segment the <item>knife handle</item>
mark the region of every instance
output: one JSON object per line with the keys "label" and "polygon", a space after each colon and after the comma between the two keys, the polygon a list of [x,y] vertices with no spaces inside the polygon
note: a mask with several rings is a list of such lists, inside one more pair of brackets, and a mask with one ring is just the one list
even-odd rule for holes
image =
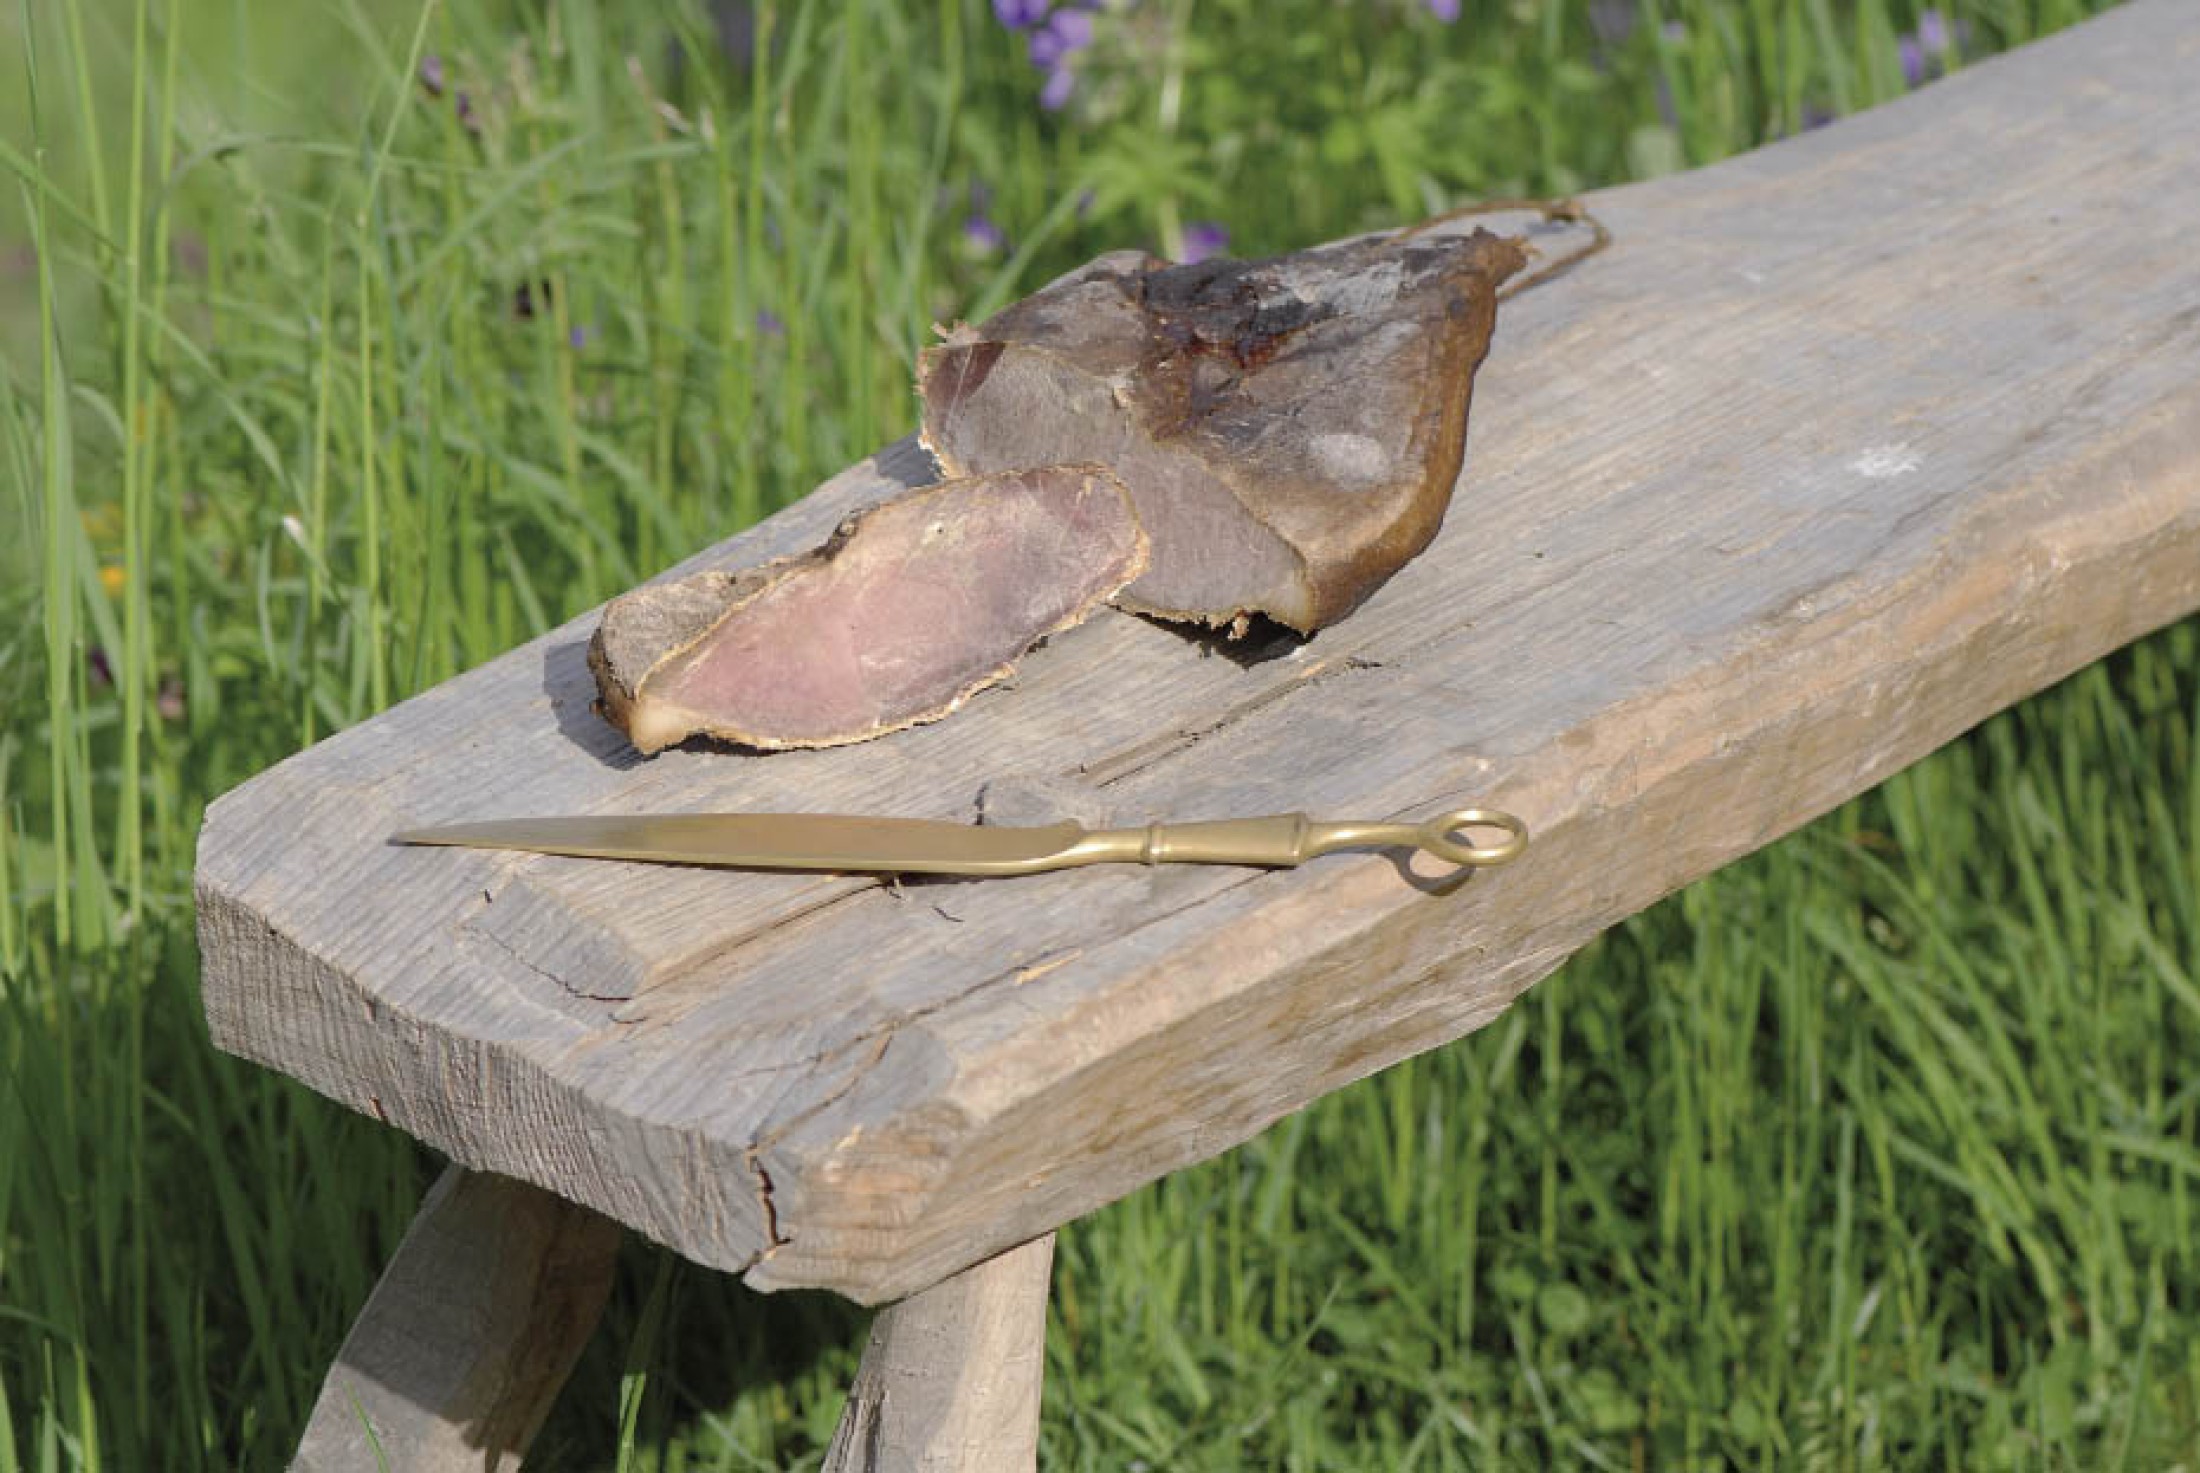
{"label": "knife handle", "polygon": [[[1048,865],[1078,865],[1103,862],[1194,863],[1289,867],[1340,849],[1397,845],[1413,846],[1456,865],[1479,868],[1503,864],[1517,856],[1527,843],[1527,829],[1521,819],[1501,811],[1470,808],[1448,811],[1419,824],[1364,821],[1317,822],[1300,813],[1226,820],[1161,824],[1091,832]],[[1462,831],[1477,828],[1499,829],[1505,837],[1492,844],[1478,845],[1459,837]]]}

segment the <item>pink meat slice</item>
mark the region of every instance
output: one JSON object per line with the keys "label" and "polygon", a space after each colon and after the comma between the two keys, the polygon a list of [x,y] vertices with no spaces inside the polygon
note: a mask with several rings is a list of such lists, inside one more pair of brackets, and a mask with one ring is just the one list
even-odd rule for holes
{"label": "pink meat slice", "polygon": [[608,605],[590,653],[606,713],[646,755],[696,734],[768,749],[830,746],[859,741],[949,714],[973,693],[1009,675],[1016,659],[1044,636],[1080,621],[1144,571],[1149,547],[1129,494],[1111,472],[1092,464],[1052,466],[942,483],[853,516],[817,551],[739,574],[713,573],[637,590]]}

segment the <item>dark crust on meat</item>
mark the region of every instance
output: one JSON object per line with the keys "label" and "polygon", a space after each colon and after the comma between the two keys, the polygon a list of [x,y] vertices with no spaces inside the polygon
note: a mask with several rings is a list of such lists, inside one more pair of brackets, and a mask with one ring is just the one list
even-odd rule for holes
{"label": "dark crust on meat", "polygon": [[731,611],[767,583],[776,563],[763,568],[730,572],[714,570],[671,581],[648,585],[613,599],[606,607],[588,647],[587,658],[599,690],[598,711],[623,731],[631,730],[632,710],[648,672],[695,645]]}
{"label": "dark crust on meat", "polygon": [[[1136,583],[1115,601],[1140,612],[1225,626],[1257,612],[1306,632],[1341,618],[1435,537],[1462,465],[1472,380],[1494,330],[1496,289],[1527,261],[1523,244],[1478,230],[1469,235],[1366,240],[1263,260],[1172,265],[1128,254],[1102,257],[974,328],[959,327],[923,361],[924,441],[953,474],[1008,469],[957,453],[970,442],[956,425],[1008,353],[1042,355],[1106,386],[1114,403],[1149,443],[1191,456],[1236,499],[1245,538],[1280,538],[1300,569],[1293,594],[1240,603],[1229,589],[1199,608],[1157,603]],[[1298,430],[1302,410],[1346,395],[1378,396],[1383,441]],[[1316,442],[1324,438],[1368,447],[1381,464],[1375,481],[1347,485],[1328,472]],[[1050,447],[1027,411],[1014,427],[1030,459],[1043,462]],[[1168,495],[1167,489],[1133,483],[1133,497]],[[1160,537],[1166,524],[1148,508],[1148,528]],[[1157,569],[1175,550],[1158,546]]]}

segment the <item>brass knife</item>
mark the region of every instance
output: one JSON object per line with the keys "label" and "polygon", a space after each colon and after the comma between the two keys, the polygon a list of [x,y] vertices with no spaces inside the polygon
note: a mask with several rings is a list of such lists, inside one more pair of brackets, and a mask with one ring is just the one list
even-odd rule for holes
{"label": "brass knife", "polygon": [[[1444,812],[1418,824],[1376,821],[1322,822],[1297,814],[1092,830],[1070,822],[1035,827],[987,826],[903,818],[764,813],[554,817],[492,820],[392,834],[392,843],[520,850],[566,856],[694,865],[789,870],[1006,876],[1108,862],[1199,863],[1287,868],[1340,849],[1402,845],[1414,847],[1460,867],[1477,868],[1506,864],[1524,849],[1529,835],[1521,819],[1500,810],[1467,808]],[[1483,845],[1463,837],[1475,829],[1497,831],[1499,838]]]}

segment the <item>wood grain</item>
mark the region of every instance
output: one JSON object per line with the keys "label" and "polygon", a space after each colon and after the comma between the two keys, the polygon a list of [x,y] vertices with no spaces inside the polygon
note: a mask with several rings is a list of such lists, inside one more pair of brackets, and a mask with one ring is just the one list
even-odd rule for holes
{"label": "wood grain", "polygon": [[[1244,1138],[1331,1089],[1484,1024],[1601,929],[1867,787],[2011,702],[2200,603],[2200,88],[2200,8],[2140,0],[2054,39],[1956,75],[1885,108],[1706,170],[1592,196],[1614,249],[1506,306],[1478,385],[1465,475],[1438,540],[1347,621],[1252,661],[1114,612],[1057,638],[949,721],[831,753],[677,750],[642,764],[590,711],[581,620],[279,765],[212,807],[198,871],[207,1012],[215,1040],[426,1139],[465,1163],[535,1181],[764,1288],[824,1284],[868,1303],[901,1297]],[[630,867],[542,857],[386,848],[376,836],[404,826],[527,813],[757,808],[968,817],[978,789],[1021,779],[1077,794],[1088,815],[1123,822],[1306,809],[1327,817],[1415,816],[1473,799],[1523,814],[1537,835],[1523,861],[1436,896],[1383,856],[1333,857],[1292,872],[1114,867],[1004,881],[913,883]],[[931,474],[904,443],[689,566],[737,566],[811,545],[847,510]]]}
{"label": "wood grain", "polygon": [[324,1383],[292,1466],[294,1473],[371,1473],[380,1468],[421,1473],[509,1473],[517,1468],[598,1319],[612,1282],[621,1231],[615,1222],[527,1184],[453,1166],[439,1179],[352,1329]]}
{"label": "wood grain", "polygon": [[855,1382],[823,1464],[824,1473],[1027,1473],[1036,1467],[1045,1349],[1045,1326],[1054,1238],[1050,1232],[880,1311],[873,1323]]}

